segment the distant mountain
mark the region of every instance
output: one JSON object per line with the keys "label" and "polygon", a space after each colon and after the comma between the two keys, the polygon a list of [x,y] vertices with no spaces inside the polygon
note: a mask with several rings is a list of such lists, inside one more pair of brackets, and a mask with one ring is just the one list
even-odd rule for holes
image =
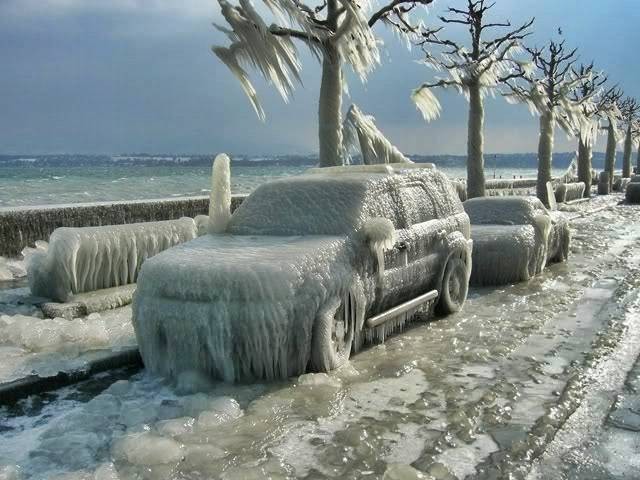
{"label": "distant mountain", "polygon": [[[53,166],[111,166],[115,163],[130,166],[156,166],[160,164],[171,164],[193,166],[210,166],[214,155],[185,155],[137,153],[118,155],[86,155],[70,154],[48,155],[0,155],[0,167],[36,166],[40,167]],[[239,166],[309,166],[316,165],[318,161],[317,155],[248,156],[244,155],[233,155],[232,160],[232,165]],[[523,154],[485,154],[485,168],[489,171],[494,168],[527,168],[531,169],[537,167],[537,154],[533,153]],[[430,162],[442,167],[454,167],[463,168],[466,164],[466,156],[454,155],[409,155],[413,161],[424,163]],[[575,155],[573,152],[554,153],[553,164],[554,168],[567,168]],[[595,152],[593,162],[594,168],[603,169],[604,154],[600,152]],[[616,163],[621,163],[621,155],[619,151]],[[356,156],[355,163],[360,160]]]}

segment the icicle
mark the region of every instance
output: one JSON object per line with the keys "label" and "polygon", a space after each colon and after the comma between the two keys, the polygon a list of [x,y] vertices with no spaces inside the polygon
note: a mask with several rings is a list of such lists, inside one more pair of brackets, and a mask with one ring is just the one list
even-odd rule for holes
{"label": "icicle", "polygon": [[384,273],[385,268],[384,259],[384,250],[393,248],[396,241],[396,233],[394,225],[389,219],[381,217],[376,217],[368,219],[363,228],[363,232],[371,250],[377,256],[378,268],[378,275],[380,279]]}
{"label": "icicle", "polygon": [[216,234],[225,232],[231,215],[231,197],[230,174],[230,158],[225,154],[218,154],[213,162],[212,171],[210,200],[209,211],[209,233]]}
{"label": "icicle", "polygon": [[426,121],[430,121],[435,119],[441,114],[441,104],[432,92],[430,88],[422,86],[414,90],[411,96],[412,101],[414,102]]}

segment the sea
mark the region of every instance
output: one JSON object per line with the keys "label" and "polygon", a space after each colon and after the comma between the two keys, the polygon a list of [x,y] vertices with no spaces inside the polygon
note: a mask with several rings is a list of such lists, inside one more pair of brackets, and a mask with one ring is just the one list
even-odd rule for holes
{"label": "sea", "polygon": [[[129,154],[125,155],[0,155],[0,207],[11,207],[162,198],[207,195],[210,191],[212,155],[163,155]],[[234,156],[232,160],[232,193],[249,193],[259,185],[270,180],[301,174],[317,164],[317,156]],[[534,153],[528,156],[516,155],[489,156],[486,161],[486,177],[493,178],[535,177],[536,173]],[[466,178],[465,157],[445,156],[429,157],[416,155],[414,161],[430,161],[453,178]],[[562,174],[568,162],[566,154],[553,173]]]}

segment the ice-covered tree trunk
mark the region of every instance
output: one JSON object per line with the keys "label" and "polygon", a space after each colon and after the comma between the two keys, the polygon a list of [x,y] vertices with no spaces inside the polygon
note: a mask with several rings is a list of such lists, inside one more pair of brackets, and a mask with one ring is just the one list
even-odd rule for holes
{"label": "ice-covered tree trunk", "polygon": [[636,164],[636,174],[640,174],[640,141],[638,145],[638,150]]}
{"label": "ice-covered tree trunk", "polygon": [[630,123],[627,129],[625,140],[623,160],[622,173],[623,178],[629,178],[631,175],[631,166],[632,144],[632,127]]}
{"label": "ice-covered tree trunk", "polygon": [[551,181],[551,175],[552,155],[554,139],[555,117],[553,110],[547,110],[540,117],[540,133],[538,151],[538,167],[536,193],[539,199],[548,207],[550,206],[547,188],[547,182]]}
{"label": "ice-covered tree trunk", "polygon": [[616,136],[616,132],[613,124],[610,120],[607,127],[607,142],[605,158],[605,169],[609,174],[609,186],[611,191],[613,183],[615,165],[616,149],[617,141]]}
{"label": "ice-covered tree trunk", "polygon": [[590,197],[592,181],[592,146],[589,142],[585,140],[582,134],[579,135],[578,158],[578,162],[577,169],[578,179],[580,182],[584,182],[585,186],[584,197]]}
{"label": "ice-covered tree trunk", "polygon": [[485,195],[485,182],[484,169],[483,144],[484,106],[479,84],[476,82],[469,87],[468,143],[467,144],[468,157],[467,162],[467,188],[468,198],[481,197]]}
{"label": "ice-covered tree trunk", "polygon": [[337,49],[331,46],[327,46],[323,57],[319,104],[319,167],[325,167],[343,165],[342,150],[342,122],[341,117],[342,95],[342,75],[340,55]]}

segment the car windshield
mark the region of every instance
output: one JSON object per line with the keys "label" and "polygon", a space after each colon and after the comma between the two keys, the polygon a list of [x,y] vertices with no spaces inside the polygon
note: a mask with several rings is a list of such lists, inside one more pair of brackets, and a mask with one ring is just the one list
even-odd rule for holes
{"label": "car windshield", "polygon": [[382,175],[372,176],[350,175],[306,175],[267,183],[260,186],[249,196],[232,216],[229,228],[230,233],[242,235],[341,235],[348,234],[361,226],[366,219],[373,216],[383,216],[392,220],[397,227],[402,220],[395,218],[399,209],[395,204],[389,182],[385,181]]}

